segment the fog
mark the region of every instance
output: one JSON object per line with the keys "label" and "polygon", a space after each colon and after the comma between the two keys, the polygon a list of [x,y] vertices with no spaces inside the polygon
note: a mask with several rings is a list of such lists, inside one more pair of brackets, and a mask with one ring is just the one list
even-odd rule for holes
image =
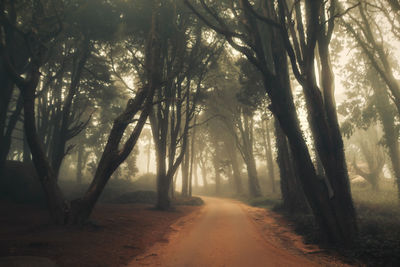
{"label": "fog", "polygon": [[[2,2],[0,29],[0,83],[2,87],[0,98],[0,199],[8,203],[37,204],[47,209],[53,223],[73,225],[87,222],[98,203],[147,203],[159,210],[171,210],[181,201],[198,201],[198,196],[233,198],[259,206],[269,206],[286,214],[296,214],[297,225],[305,225],[302,219],[311,219],[318,231],[306,228],[320,243],[350,248],[371,234],[374,240],[386,240],[394,220],[400,217],[400,78],[400,6],[397,0],[345,1],[208,1],[201,0],[135,1],[21,1]],[[372,220],[376,216],[383,219],[379,222]]]}

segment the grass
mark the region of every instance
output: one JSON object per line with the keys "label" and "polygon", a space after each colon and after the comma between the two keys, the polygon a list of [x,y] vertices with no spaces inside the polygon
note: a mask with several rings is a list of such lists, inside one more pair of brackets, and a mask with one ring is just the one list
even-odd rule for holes
{"label": "grass", "polygon": [[376,192],[366,189],[353,188],[352,192],[355,206],[358,218],[359,230],[359,235],[352,250],[347,252],[348,256],[356,258],[366,262],[368,266],[400,266],[400,204],[397,198],[397,190],[395,186],[390,184],[383,187],[380,192]]}
{"label": "grass", "polygon": [[249,196],[245,195],[235,196],[234,198],[239,200],[249,205],[254,206],[271,209],[275,209],[273,208],[278,207],[282,204],[281,203],[280,195],[276,194],[268,194],[266,195],[254,198],[249,198]]}
{"label": "grass", "polygon": [[[358,218],[359,234],[352,247],[346,250],[338,247],[331,248],[336,250],[351,262],[356,263],[361,262],[367,266],[400,266],[400,203],[397,197],[397,189],[392,182],[387,182],[382,184],[380,192],[373,192],[370,188],[353,187],[352,192],[354,203]],[[314,243],[322,245],[318,229],[311,214],[297,213],[289,213],[282,209],[281,200],[276,196],[269,195],[261,198],[246,199],[245,202],[251,205],[271,209],[283,215],[295,225],[295,231],[299,234],[304,236],[306,243]]]}

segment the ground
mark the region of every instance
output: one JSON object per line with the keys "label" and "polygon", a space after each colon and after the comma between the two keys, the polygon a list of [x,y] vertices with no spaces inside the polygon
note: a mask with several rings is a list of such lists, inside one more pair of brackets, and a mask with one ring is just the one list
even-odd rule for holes
{"label": "ground", "polygon": [[46,210],[37,206],[19,205],[7,203],[0,203],[0,257],[13,256],[37,256],[49,258],[54,261],[60,266],[88,267],[93,266],[119,266],[127,263],[154,243],[166,241],[166,236],[171,230],[170,226],[180,218],[199,209],[199,207],[179,206],[173,211],[164,212],[151,209],[153,205],[125,204],[102,204],[97,206],[92,217],[92,223],[81,227],[59,227],[51,225]]}
{"label": "ground", "polygon": [[235,200],[216,198],[204,198],[205,206],[198,212],[185,217],[173,225],[174,233],[169,235],[168,242],[158,243],[136,257],[128,266],[132,267],[139,266],[168,266],[172,267],[189,266],[228,266],[232,267],[239,266],[265,267],[270,266],[348,266],[333,254],[328,254],[315,246],[304,245],[300,236],[296,235],[285,220],[276,214],[264,209],[251,207]]}
{"label": "ground", "polygon": [[317,246],[304,245],[301,237],[295,234],[285,220],[275,213],[264,209],[251,207],[235,200],[212,198],[204,198],[206,203],[201,207],[180,206],[174,211],[162,212],[151,209],[151,205],[125,204],[99,205],[93,215],[93,222],[80,228],[76,227],[68,228],[52,226],[49,222],[45,210],[32,206],[4,204],[0,205],[0,212],[4,215],[0,219],[0,257],[21,255],[46,257],[54,261],[61,266],[180,266],[347,266],[337,257],[320,250]]}

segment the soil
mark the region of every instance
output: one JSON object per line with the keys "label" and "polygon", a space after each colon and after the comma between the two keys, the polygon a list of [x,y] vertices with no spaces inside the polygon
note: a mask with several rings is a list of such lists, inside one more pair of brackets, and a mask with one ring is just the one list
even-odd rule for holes
{"label": "soil", "polygon": [[30,256],[47,258],[57,263],[58,266],[83,266],[87,267],[94,266],[120,266],[126,264],[157,242],[166,242],[166,237],[172,230],[171,225],[177,222],[179,218],[184,217],[200,209],[200,207],[186,206],[179,206],[175,210],[166,212],[153,210],[152,205],[136,204],[99,204],[94,211],[91,222],[81,227],[64,227],[51,224],[47,211],[43,208],[31,205],[20,205],[8,203],[0,203],[0,257]]}
{"label": "soil", "polygon": [[300,236],[296,235],[285,220],[273,212],[263,209],[251,207],[240,202],[228,199],[202,197],[205,203],[201,210],[183,218],[171,227],[176,231],[168,237],[167,242],[157,243],[141,254],[128,264],[129,267],[140,266],[152,266],[179,267],[189,266],[194,267],[211,266],[215,267],[224,266],[236,267],[247,266],[257,267],[278,266],[310,267],[315,266],[349,266],[333,255],[329,254],[315,246],[305,245]]}

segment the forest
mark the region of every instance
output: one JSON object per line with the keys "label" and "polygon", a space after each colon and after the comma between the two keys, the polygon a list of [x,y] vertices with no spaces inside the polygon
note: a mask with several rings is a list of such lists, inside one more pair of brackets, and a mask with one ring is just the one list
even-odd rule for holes
{"label": "forest", "polygon": [[[400,260],[400,0],[28,0],[0,0],[0,213],[0,266],[13,266],[10,262],[43,260],[50,266],[134,266],[143,260],[143,265],[180,266],[308,266],[397,266]],[[281,244],[280,251],[272,256],[271,250],[258,253],[257,243],[246,234],[236,236],[233,232],[256,231],[255,226],[265,229],[256,233],[269,242]],[[208,235],[221,235],[213,251],[232,242],[234,258],[226,259],[227,252],[211,260],[205,249],[209,246]],[[294,256],[284,240],[282,229],[300,237],[302,246]],[[192,219],[202,225],[219,213],[220,219],[208,223],[206,233],[190,231],[188,226],[173,230],[173,225],[187,225]],[[170,243],[156,252],[145,252],[159,242]],[[189,250],[190,233],[198,238],[193,241],[203,245]],[[101,259],[116,246],[125,246],[108,259]],[[162,241],[172,230],[188,239],[177,237]],[[234,223],[239,228],[228,233],[229,227],[221,223]],[[125,244],[130,234],[139,244]],[[89,236],[93,232],[99,233],[94,242]],[[307,246],[315,246],[315,251],[305,252]],[[75,236],[75,240],[65,241],[66,235]],[[88,241],[80,246],[79,236]],[[266,227],[270,217],[275,223]]]}

